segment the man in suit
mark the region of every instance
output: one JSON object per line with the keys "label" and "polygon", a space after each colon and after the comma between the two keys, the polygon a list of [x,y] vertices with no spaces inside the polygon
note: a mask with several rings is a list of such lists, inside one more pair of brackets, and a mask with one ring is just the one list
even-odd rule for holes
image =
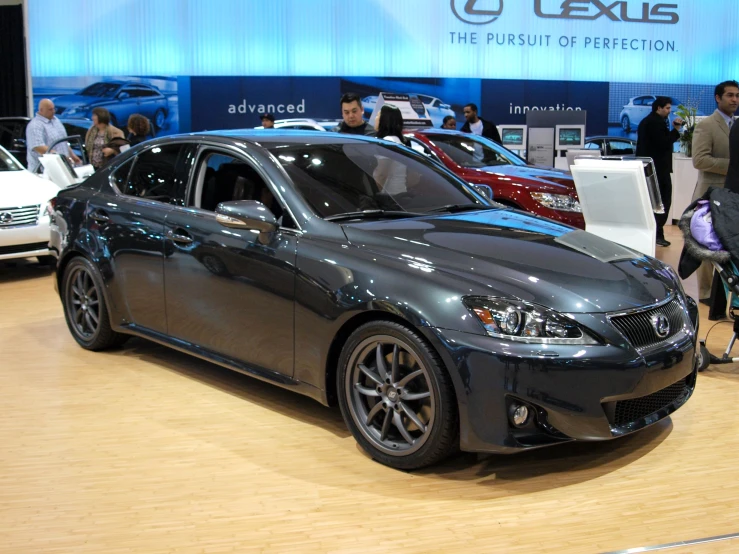
{"label": "man in suit", "polygon": [[464,106],[463,111],[466,122],[461,129],[461,132],[477,134],[501,144],[502,142],[496,126],[493,122],[484,120],[478,116],[478,109],[475,104],[471,103]]}
{"label": "man in suit", "polygon": [[660,246],[667,246],[671,244],[664,238],[664,225],[667,220],[670,209],[672,196],[672,185],[671,180],[673,144],[680,138],[679,129],[684,122],[679,118],[673,119],[673,129],[669,129],[668,117],[672,109],[671,98],[659,95],[652,104],[652,112],[641,121],[638,127],[636,155],[640,157],[647,157],[652,158],[664,207],[664,214],[655,214],[655,220],[657,225],[656,244]]}
{"label": "man in suit", "polygon": [[[702,121],[697,125],[693,135],[692,144],[693,166],[699,170],[698,179],[693,196],[693,201],[703,196],[709,187],[723,187],[729,166],[729,134],[733,121],[734,114],[739,106],[739,83],[733,80],[723,82],[715,87],[715,100],[717,104],[717,108],[713,114]],[[707,303],[711,294],[712,272],[712,266],[704,261],[697,273],[699,288],[699,299]]]}

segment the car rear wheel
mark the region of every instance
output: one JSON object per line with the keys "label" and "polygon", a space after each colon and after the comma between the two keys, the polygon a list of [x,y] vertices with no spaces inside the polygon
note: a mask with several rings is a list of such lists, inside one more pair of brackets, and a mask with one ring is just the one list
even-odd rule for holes
{"label": "car rear wheel", "polygon": [[84,348],[90,350],[100,350],[121,344],[128,339],[128,335],[117,333],[111,329],[108,311],[103,292],[103,283],[95,266],[88,260],[81,257],[72,259],[65,269],[62,284],[62,302],[64,307],[65,319],[74,339]]}
{"label": "car rear wheel", "polygon": [[166,114],[164,110],[160,108],[156,111],[154,116],[153,123],[157,130],[162,129],[165,123],[166,119]]}
{"label": "car rear wheel", "polygon": [[421,468],[438,462],[454,451],[458,444],[458,413],[451,381],[437,353],[415,332],[400,324],[379,320],[361,326],[350,336],[342,351],[339,363],[338,381],[339,401],[344,420],[361,447],[374,459],[396,469],[409,470]]}
{"label": "car rear wheel", "polygon": [[629,117],[626,115],[624,115],[621,120],[622,128],[625,132],[629,132],[631,129],[631,123]]}

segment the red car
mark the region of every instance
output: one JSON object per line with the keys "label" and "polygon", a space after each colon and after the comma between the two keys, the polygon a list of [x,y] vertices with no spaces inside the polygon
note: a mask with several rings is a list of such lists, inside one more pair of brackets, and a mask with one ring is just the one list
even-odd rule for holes
{"label": "red car", "polygon": [[584,230],[585,224],[572,176],[569,172],[556,169],[533,166],[510,151],[494,142],[476,135],[438,129],[409,131],[405,134],[415,149],[438,161],[457,175],[472,184],[481,184],[491,186],[496,202],[507,205],[579,228]]}

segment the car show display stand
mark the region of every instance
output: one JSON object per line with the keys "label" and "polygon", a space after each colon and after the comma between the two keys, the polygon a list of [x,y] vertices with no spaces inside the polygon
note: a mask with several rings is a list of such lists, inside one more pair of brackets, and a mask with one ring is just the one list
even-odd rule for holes
{"label": "car show display stand", "polygon": [[607,160],[587,157],[577,159],[571,169],[586,225],[586,231],[651,256],[655,255],[656,224],[654,213],[661,205],[661,198],[655,198],[654,191],[650,192],[645,173],[645,162],[639,159],[623,160]]}

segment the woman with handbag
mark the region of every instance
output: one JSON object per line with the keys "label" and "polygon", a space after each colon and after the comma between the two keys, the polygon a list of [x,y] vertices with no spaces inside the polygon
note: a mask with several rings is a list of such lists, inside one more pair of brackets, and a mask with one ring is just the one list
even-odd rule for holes
{"label": "woman with handbag", "polygon": [[88,131],[85,138],[85,146],[90,162],[96,170],[100,168],[105,164],[107,160],[115,154],[114,150],[106,146],[114,138],[123,138],[123,131],[110,124],[110,112],[106,109],[101,107],[97,107],[92,110],[92,118],[93,124]]}

